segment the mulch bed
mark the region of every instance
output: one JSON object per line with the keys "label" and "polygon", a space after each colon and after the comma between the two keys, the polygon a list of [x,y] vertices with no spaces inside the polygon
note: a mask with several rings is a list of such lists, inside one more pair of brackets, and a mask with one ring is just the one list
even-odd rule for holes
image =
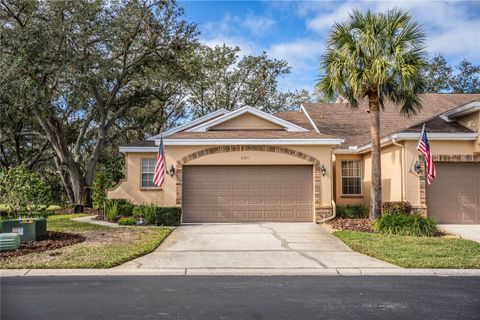
{"label": "mulch bed", "polygon": [[[73,207],[66,207],[68,208],[63,208],[55,211],[55,214],[67,215],[68,214],[75,214],[74,209]],[[84,214],[98,215],[100,212],[100,210],[99,209],[84,207]]]}
{"label": "mulch bed", "polygon": [[328,223],[333,229],[340,230],[367,232],[373,233],[374,232],[371,221],[368,219],[352,219],[340,218],[336,218],[328,222]]}
{"label": "mulch bed", "polygon": [[47,234],[47,239],[38,241],[28,241],[22,242],[18,250],[12,251],[8,251],[0,252],[0,259],[6,259],[27,254],[31,253],[35,253],[62,248],[63,247],[79,243],[85,241],[86,238],[84,236],[77,234],[49,231]]}

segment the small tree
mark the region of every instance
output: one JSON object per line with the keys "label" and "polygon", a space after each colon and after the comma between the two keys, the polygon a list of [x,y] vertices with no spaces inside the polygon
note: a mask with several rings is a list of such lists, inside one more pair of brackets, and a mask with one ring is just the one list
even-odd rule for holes
{"label": "small tree", "polygon": [[416,113],[421,107],[421,103],[419,95],[424,89],[424,82],[422,76],[425,65],[423,44],[425,37],[423,31],[410,15],[399,10],[394,9],[383,13],[376,14],[370,11],[364,13],[357,10],[352,13],[347,22],[335,23],[328,37],[326,51],[321,60],[321,67],[324,72],[317,84],[317,90],[323,93],[330,99],[338,94],[344,97],[353,109],[357,109],[361,100],[368,100],[372,149],[371,191],[370,219],[374,219],[380,216],[382,203],[381,174],[380,111],[384,109],[386,100],[390,100],[399,106],[399,112],[408,116]]}
{"label": "small tree", "polygon": [[0,202],[5,204],[8,206],[10,214],[16,217],[26,213],[27,214],[37,211],[51,203],[52,195],[50,186],[37,174],[28,170],[22,165],[17,167],[9,169],[3,169],[0,173]]}
{"label": "small tree", "polygon": [[120,179],[124,178],[124,158],[121,156],[111,158],[108,162],[103,164],[101,170],[96,174],[94,182],[92,186],[92,199],[94,208],[103,208],[104,203],[107,199],[107,191],[118,183]]}

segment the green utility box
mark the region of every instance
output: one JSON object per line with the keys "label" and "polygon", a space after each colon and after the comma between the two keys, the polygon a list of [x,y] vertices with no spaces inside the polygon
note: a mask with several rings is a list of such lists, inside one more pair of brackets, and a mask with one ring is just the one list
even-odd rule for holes
{"label": "green utility box", "polygon": [[3,233],[17,233],[22,241],[34,241],[46,239],[47,235],[47,224],[45,218],[30,218],[26,219],[21,219],[3,220],[1,229]]}
{"label": "green utility box", "polygon": [[0,233],[0,251],[15,250],[19,249],[20,243],[20,238],[18,234],[16,233]]}

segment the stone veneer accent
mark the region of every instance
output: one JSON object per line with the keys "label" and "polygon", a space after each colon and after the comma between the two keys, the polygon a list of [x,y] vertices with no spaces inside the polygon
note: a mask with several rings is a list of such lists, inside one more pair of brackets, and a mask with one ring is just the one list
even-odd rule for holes
{"label": "stone veneer accent", "polygon": [[319,160],[312,156],[296,150],[288,148],[277,146],[237,145],[231,145],[229,146],[222,146],[209,148],[198,151],[188,155],[177,161],[176,170],[176,204],[181,206],[182,202],[183,167],[184,164],[198,158],[218,153],[245,151],[254,151],[271,152],[285,154],[311,162],[314,167],[314,195],[315,217],[315,221],[318,221],[326,217],[333,215],[333,211],[332,207],[321,207],[321,195],[320,191],[321,181],[321,174],[320,169],[321,165]]}
{"label": "stone veneer accent", "polygon": [[[418,176],[419,180],[420,206],[421,207],[413,208],[413,212],[421,215],[426,216],[428,210],[426,200],[426,187],[425,164],[425,160],[424,156],[420,155],[419,158],[419,163],[421,168],[421,172]],[[462,163],[475,163],[480,162],[480,155],[433,155],[433,161],[436,162]]]}

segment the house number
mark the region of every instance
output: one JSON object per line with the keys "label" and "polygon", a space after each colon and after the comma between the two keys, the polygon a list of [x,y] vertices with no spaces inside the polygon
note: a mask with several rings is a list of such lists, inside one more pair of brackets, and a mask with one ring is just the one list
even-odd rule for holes
{"label": "house number", "polygon": [[242,155],[241,158],[241,160],[249,160],[250,158],[250,156],[248,155]]}

